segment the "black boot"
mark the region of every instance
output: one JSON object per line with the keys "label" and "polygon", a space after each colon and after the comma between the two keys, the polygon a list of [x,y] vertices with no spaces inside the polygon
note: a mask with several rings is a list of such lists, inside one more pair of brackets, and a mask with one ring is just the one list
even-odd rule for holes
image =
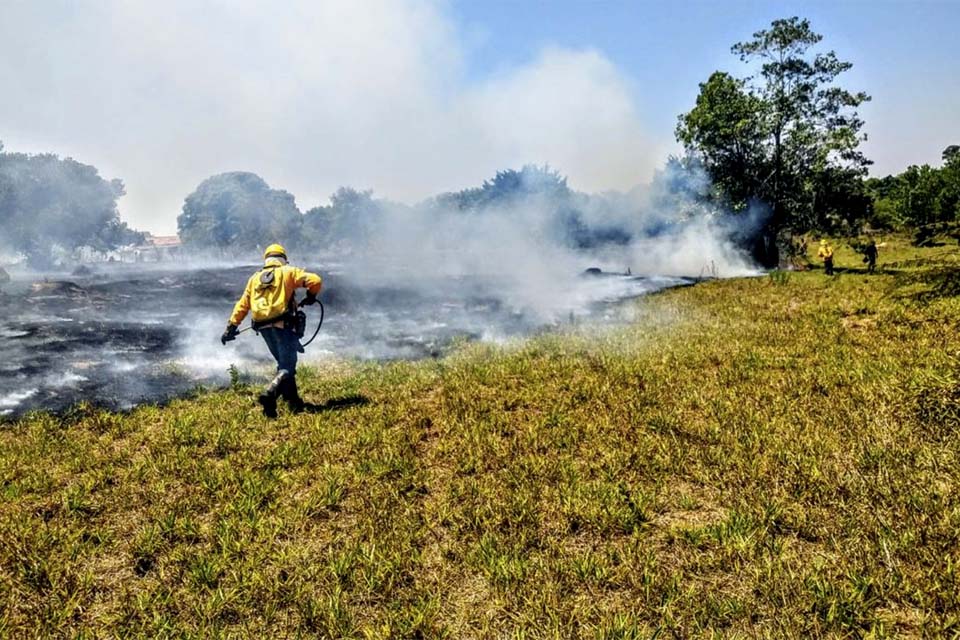
{"label": "black boot", "polygon": [[306,405],[299,395],[295,375],[292,375],[285,378],[280,389],[283,398],[287,403],[292,413],[301,413],[306,410]]}
{"label": "black boot", "polygon": [[262,407],[264,415],[268,418],[277,418],[277,399],[286,382],[290,377],[286,371],[280,371],[265,389],[259,394],[258,401]]}

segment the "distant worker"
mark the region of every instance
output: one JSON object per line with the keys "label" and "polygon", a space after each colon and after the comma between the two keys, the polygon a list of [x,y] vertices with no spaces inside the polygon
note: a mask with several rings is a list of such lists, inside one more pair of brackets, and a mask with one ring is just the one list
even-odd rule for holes
{"label": "distant worker", "polygon": [[823,260],[826,275],[832,276],[834,272],[833,265],[833,249],[826,239],[821,239],[818,253],[818,257]]}
{"label": "distant worker", "polygon": [[874,273],[876,266],[878,255],[878,246],[875,240],[871,239],[864,249],[864,260],[868,265],[868,273]]}
{"label": "distant worker", "polygon": [[252,328],[263,337],[270,352],[277,362],[277,374],[258,397],[265,416],[274,419],[277,415],[277,400],[281,395],[294,413],[302,412],[307,407],[298,394],[296,379],[297,354],[302,351],[296,329],[296,288],[307,288],[307,294],[302,304],[313,304],[322,287],[321,276],[288,264],[285,248],[278,244],[268,246],[264,253],[264,267],[251,276],[241,297],[235,306],[226,329],[221,338],[222,345],[236,338],[239,325],[252,310]]}

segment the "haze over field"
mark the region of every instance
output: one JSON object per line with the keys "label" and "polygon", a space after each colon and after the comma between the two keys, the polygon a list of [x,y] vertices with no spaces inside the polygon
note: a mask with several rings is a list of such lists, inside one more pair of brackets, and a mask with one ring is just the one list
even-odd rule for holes
{"label": "haze over field", "polygon": [[411,202],[427,196],[476,184],[500,168],[547,162],[561,169],[579,191],[624,190],[650,179],[651,170],[675,147],[671,137],[676,115],[691,104],[697,85],[717,63],[733,68],[725,53],[731,43],[776,16],[797,12],[813,16],[815,24],[833,37],[841,54],[858,61],[850,81],[870,88],[877,99],[864,110],[873,127],[866,149],[877,162],[875,173],[898,171],[909,163],[936,162],[944,142],[960,134],[956,105],[960,99],[960,82],[947,58],[960,11],[956,3],[872,6],[870,20],[862,20],[856,7],[814,3],[692,5],[678,9],[611,2],[585,16],[581,4],[552,3],[549,13],[521,3],[461,3],[376,0],[284,3],[281,11],[256,2],[195,2],[137,3],[106,0],[99,2],[4,2],[0,8],[0,82],[6,98],[0,102],[0,140],[19,152],[52,151],[97,165],[107,178],[122,177],[128,190],[119,207],[131,227],[171,234],[185,195],[207,176],[236,169],[258,171],[271,185],[294,192],[302,209],[321,203],[341,184],[372,189],[381,196]]}
{"label": "haze over field", "polygon": [[289,2],[283,10],[264,12],[258,3],[214,3],[199,9],[193,1],[158,4],[115,2],[91,3],[55,11],[46,3],[5,4],[0,36],[5,52],[0,70],[4,86],[17,86],[16,99],[0,108],[6,142],[29,148],[58,150],[92,159],[109,175],[125,176],[129,193],[122,206],[125,219],[138,228],[171,233],[184,195],[205,176],[237,168],[258,170],[272,183],[297,193],[305,204],[321,202],[340,185],[370,186],[386,196],[410,201],[477,182],[498,167],[548,161],[574,176],[578,187],[590,190],[630,187],[648,176],[657,155],[646,141],[628,78],[598,50],[547,47],[531,60],[475,81],[465,78],[462,37],[441,4],[371,0],[367,2]]}

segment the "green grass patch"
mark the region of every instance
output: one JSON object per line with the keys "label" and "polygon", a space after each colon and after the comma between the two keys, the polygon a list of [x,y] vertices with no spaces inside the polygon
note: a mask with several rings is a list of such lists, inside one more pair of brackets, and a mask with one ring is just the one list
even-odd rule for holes
{"label": "green grass patch", "polygon": [[303,372],[303,394],[328,410],[266,422],[258,413],[253,388],[235,371],[230,389],[121,415],[81,406],[63,418],[37,413],[0,426],[0,637],[525,637],[647,638],[652,637],[952,636],[960,632],[960,262],[956,247],[915,248],[894,237],[882,249],[877,273],[866,275],[856,253],[837,247],[838,276],[829,279],[818,269],[750,279],[712,281],[638,300],[633,325],[597,332],[583,327],[506,346],[464,345],[442,361],[385,364],[337,363]]}

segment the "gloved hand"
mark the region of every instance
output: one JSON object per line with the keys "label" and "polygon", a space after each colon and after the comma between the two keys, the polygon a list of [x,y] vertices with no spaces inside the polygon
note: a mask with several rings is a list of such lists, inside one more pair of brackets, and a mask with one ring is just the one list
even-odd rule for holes
{"label": "gloved hand", "polygon": [[238,334],[238,329],[237,325],[232,324],[228,324],[224,332],[221,337],[221,341],[222,345],[226,345],[226,343],[230,341],[235,340]]}
{"label": "gloved hand", "polygon": [[315,304],[317,302],[317,298],[315,294],[312,294],[308,292],[306,296],[301,303],[301,306],[307,306]]}

